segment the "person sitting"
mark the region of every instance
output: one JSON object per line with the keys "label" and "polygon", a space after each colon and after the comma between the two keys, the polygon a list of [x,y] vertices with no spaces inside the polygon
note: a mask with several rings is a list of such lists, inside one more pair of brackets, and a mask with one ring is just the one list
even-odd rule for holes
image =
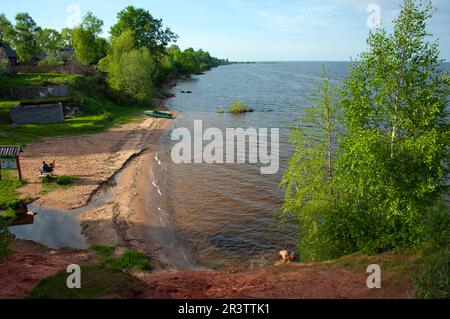
{"label": "person sitting", "polygon": [[43,160],[42,172],[47,173],[51,173],[51,167],[44,161]]}

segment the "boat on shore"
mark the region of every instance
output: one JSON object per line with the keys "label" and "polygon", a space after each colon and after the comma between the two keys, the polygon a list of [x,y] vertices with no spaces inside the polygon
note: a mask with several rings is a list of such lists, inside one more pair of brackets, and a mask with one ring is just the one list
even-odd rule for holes
{"label": "boat on shore", "polygon": [[153,110],[147,110],[149,111],[144,111],[144,114],[151,117],[158,118],[173,119],[173,115],[171,113],[159,111]]}

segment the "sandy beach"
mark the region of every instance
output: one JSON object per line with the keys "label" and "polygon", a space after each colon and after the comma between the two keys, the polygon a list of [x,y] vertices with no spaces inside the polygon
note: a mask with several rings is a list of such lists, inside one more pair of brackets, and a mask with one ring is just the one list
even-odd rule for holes
{"label": "sandy beach", "polygon": [[[112,196],[101,206],[83,212],[78,216],[89,245],[115,245],[126,248],[137,248],[153,259],[153,266],[157,268],[169,268],[193,270],[202,268],[195,267],[173,234],[170,217],[165,208],[164,196],[157,183],[163,176],[163,172],[157,171],[161,164],[158,158],[158,147],[162,132],[170,126],[170,120],[152,118],[143,116],[139,121],[116,127],[107,132],[86,135],[45,139],[26,147],[22,157],[24,177],[27,181],[26,185],[19,190],[21,194],[31,197],[35,204],[68,212],[86,206],[100,196],[103,185],[114,179],[116,183],[112,190]],[[57,190],[43,194],[38,172],[43,161],[56,161],[55,175],[78,175],[81,179],[69,188]],[[158,108],[165,111],[164,100],[160,100]]]}

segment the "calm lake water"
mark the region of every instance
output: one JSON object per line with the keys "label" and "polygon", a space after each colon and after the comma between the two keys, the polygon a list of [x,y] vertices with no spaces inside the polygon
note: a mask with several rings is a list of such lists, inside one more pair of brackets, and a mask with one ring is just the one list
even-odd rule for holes
{"label": "calm lake water", "polygon": [[[288,62],[280,63],[237,64],[220,67],[181,83],[171,91],[177,96],[169,100],[168,107],[180,113],[172,128],[186,127],[192,132],[194,120],[203,120],[203,130],[212,127],[217,127],[225,133],[225,128],[280,128],[280,171],[274,175],[261,175],[259,164],[173,164],[170,155],[171,147],[177,142],[170,139],[171,130],[166,131],[162,138],[166,145],[162,151],[163,170],[165,175],[165,194],[168,199],[169,211],[181,242],[185,243],[198,263],[215,269],[232,268],[245,268],[273,263],[280,249],[294,249],[297,237],[295,227],[290,223],[280,230],[272,217],[282,203],[283,193],[278,186],[293,148],[288,143],[289,127],[297,122],[304,108],[314,103],[315,95],[315,86],[321,79],[323,63],[309,62]],[[221,106],[226,108],[233,100],[239,100],[249,105],[256,112],[238,115],[217,113]],[[341,62],[332,63],[328,62],[327,67],[330,79],[334,82],[340,82],[347,72],[348,64]],[[180,91],[193,91],[186,95]]]}

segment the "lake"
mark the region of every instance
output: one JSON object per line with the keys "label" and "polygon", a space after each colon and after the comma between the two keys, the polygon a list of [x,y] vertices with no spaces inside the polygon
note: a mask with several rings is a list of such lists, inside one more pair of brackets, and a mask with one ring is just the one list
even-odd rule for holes
{"label": "lake", "polygon": [[[282,204],[283,192],[278,186],[293,148],[289,143],[289,128],[297,123],[305,107],[312,106],[316,96],[315,85],[321,81],[323,62],[285,62],[278,63],[234,64],[220,67],[188,80],[181,81],[172,91],[177,96],[168,100],[168,107],[180,113],[171,128],[163,134],[161,155],[164,185],[160,185],[167,199],[167,207],[179,239],[191,252],[196,262],[214,269],[244,269],[273,263],[281,249],[295,249],[297,238],[296,227],[289,222],[281,229],[272,216]],[[176,128],[188,128],[192,133],[195,120],[203,120],[203,130],[214,126],[225,132],[225,128],[280,128],[280,169],[276,175],[261,175],[259,164],[173,164],[170,155],[172,147],[177,141],[171,141],[171,131]],[[325,62],[332,83],[338,83],[347,74],[348,62]],[[244,114],[217,113],[221,107],[227,108],[236,99],[249,105],[256,112]],[[190,95],[180,91],[192,91]]]}

